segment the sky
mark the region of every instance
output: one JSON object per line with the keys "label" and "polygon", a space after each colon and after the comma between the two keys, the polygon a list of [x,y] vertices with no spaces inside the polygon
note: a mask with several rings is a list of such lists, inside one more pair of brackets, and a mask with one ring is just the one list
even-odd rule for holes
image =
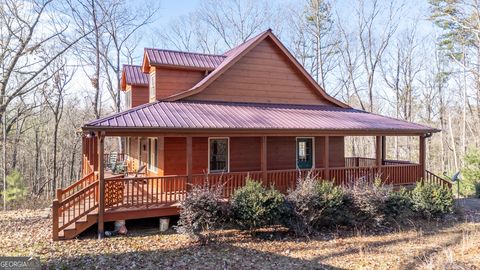
{"label": "sky", "polygon": [[[141,61],[143,56],[143,48],[148,47],[159,47],[153,35],[161,28],[167,26],[169,22],[178,17],[189,14],[198,8],[202,0],[146,0],[138,1],[130,1],[129,4],[133,7],[141,2],[147,4],[156,5],[160,7],[154,22],[147,26],[141,31],[143,36],[136,49],[135,56],[135,61],[138,65]],[[405,6],[406,14],[399,15],[402,19],[399,29],[410,27],[414,18],[420,18],[417,28],[419,36],[428,35],[432,33],[432,24],[425,18],[428,14],[428,2],[425,0],[405,0]],[[336,0],[334,12],[340,17],[340,19],[345,21],[348,29],[349,23],[355,24],[355,22],[350,20],[353,16],[355,11],[352,7],[352,0]],[[275,0],[275,5],[304,5],[306,1],[298,0]],[[76,85],[88,85],[85,76],[80,76],[74,80],[81,83]],[[108,93],[104,93],[103,100],[107,101],[109,97]]]}

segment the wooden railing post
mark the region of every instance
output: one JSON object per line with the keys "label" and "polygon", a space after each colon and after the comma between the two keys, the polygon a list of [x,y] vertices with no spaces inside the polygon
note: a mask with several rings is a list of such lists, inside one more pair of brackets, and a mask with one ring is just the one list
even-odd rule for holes
{"label": "wooden railing post", "polygon": [[103,161],[104,147],[104,133],[97,133],[98,141],[98,160],[101,162],[98,162],[99,185],[99,193],[98,216],[98,238],[101,239],[104,237],[104,221],[105,199],[105,188],[104,169],[104,165]]}
{"label": "wooden railing post", "polygon": [[53,200],[52,209],[52,232],[52,239],[55,241],[59,240],[59,201],[56,199]]}
{"label": "wooden railing post", "polygon": [[330,145],[329,140],[329,136],[326,136],[324,137],[325,143],[323,155],[323,159],[325,172],[325,179],[327,180],[331,180],[330,178],[329,159],[329,147]]}
{"label": "wooden railing post", "polygon": [[56,191],[56,197],[59,203],[60,202],[62,201],[62,196],[63,190],[60,188],[59,187]]}

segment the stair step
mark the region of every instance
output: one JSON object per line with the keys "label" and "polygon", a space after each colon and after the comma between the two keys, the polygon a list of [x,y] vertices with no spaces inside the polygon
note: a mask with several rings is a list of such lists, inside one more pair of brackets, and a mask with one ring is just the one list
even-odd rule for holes
{"label": "stair step", "polygon": [[65,228],[59,232],[59,239],[72,239],[79,235],[79,234],[87,229],[93,225],[97,223],[97,221],[98,209],[93,209],[91,212],[75,221],[75,222],[69,225]]}

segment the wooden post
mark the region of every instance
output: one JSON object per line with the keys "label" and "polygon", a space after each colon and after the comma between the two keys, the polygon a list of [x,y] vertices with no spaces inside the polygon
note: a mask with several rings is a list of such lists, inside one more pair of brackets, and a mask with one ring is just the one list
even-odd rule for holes
{"label": "wooden post", "polygon": [[165,175],[164,171],[165,173],[165,143],[164,136],[160,136],[159,138],[158,136],[158,174],[159,176],[163,176]]}
{"label": "wooden post", "polygon": [[267,173],[267,136],[262,136],[261,139],[261,167],[263,183],[266,185],[268,184]]}
{"label": "wooden post", "polygon": [[56,199],[53,200],[52,209],[52,217],[53,221],[52,230],[52,237],[54,241],[60,240],[59,239],[59,229],[58,231],[59,225],[59,201]]}
{"label": "wooden post", "polygon": [[423,134],[422,136],[419,136],[419,157],[420,171],[421,169],[420,175],[423,180],[425,178],[426,162],[426,138]]}
{"label": "wooden post", "polygon": [[325,174],[325,179],[328,180],[333,180],[331,179],[330,179],[329,160],[329,136],[325,136],[324,139],[325,142],[324,147],[323,158]]}
{"label": "wooden post", "polygon": [[104,221],[105,199],[105,189],[104,168],[104,164],[103,160],[104,152],[104,132],[100,133],[97,133],[98,151],[98,165],[99,183],[99,187],[98,210],[98,238],[101,239],[104,237]]}
{"label": "wooden post", "polygon": [[61,202],[62,200],[62,194],[63,190],[60,188],[59,187],[56,191],[56,196],[58,201]]}
{"label": "wooden post", "polygon": [[375,151],[376,156],[376,160],[377,174],[379,174],[382,179],[383,180],[384,180],[382,174],[382,136],[376,136],[376,153]]}
{"label": "wooden post", "polygon": [[191,188],[192,182],[192,138],[191,136],[187,136],[186,139],[186,163],[187,183],[187,190],[188,192]]}
{"label": "wooden post", "polygon": [[382,150],[381,157],[382,161],[382,165],[385,165],[386,155],[386,136],[382,136],[381,138]]}

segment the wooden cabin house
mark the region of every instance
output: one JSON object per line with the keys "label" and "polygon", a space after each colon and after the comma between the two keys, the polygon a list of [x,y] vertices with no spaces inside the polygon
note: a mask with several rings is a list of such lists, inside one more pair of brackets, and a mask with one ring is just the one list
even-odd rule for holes
{"label": "wooden cabin house", "polygon": [[[310,171],[319,177],[342,185],[361,178],[381,177],[385,183],[396,185],[410,185],[421,179],[448,184],[425,169],[425,141],[436,129],[355,109],[328,95],[313,79],[271,31],[268,30],[221,55],[215,55],[146,48],[141,66],[124,66],[120,87],[126,93],[127,110],[85,124],[83,128],[83,178],[71,186],[58,191],[53,206],[53,239],[73,238],[87,228],[97,223],[99,235],[104,235],[104,222],[119,220],[178,215],[178,201],[186,196],[190,185],[206,182],[225,184],[224,196],[228,198],[236,188],[243,185],[247,176],[285,192],[294,186],[298,177]],[[390,160],[386,158],[385,140],[386,136],[417,136],[419,141],[418,162]],[[126,140],[125,154],[129,172],[124,175],[113,175],[105,169],[104,154],[104,139],[112,136],[121,136]],[[345,136],[375,136],[375,157],[345,157]]]}

